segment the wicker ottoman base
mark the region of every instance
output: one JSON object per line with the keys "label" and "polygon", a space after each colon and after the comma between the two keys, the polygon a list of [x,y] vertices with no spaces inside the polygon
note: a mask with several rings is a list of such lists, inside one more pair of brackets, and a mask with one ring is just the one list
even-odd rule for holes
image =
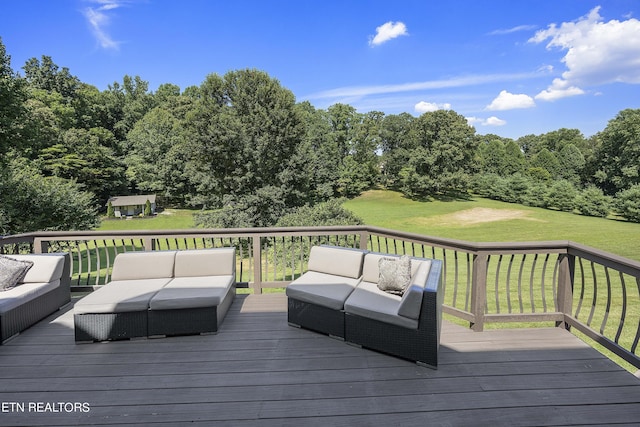
{"label": "wicker ottoman base", "polygon": [[118,340],[145,337],[147,336],[147,311],[138,311],[136,312],[110,313],[100,313],[74,314],[75,334],[75,342]]}

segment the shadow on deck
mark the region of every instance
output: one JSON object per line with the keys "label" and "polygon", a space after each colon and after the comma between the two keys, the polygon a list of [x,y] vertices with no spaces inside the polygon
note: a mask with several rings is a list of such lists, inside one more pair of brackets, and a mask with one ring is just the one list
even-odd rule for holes
{"label": "shadow on deck", "polygon": [[292,426],[451,425],[634,425],[640,418],[640,381],[566,331],[556,328],[475,332],[444,321],[439,369],[434,371],[403,360],[347,345],[330,337],[287,326],[285,294],[238,295],[218,335],[167,338],[75,345],[71,310],[53,315],[0,348],[0,425],[145,425],[180,426],[188,423],[219,426],[254,425]]}

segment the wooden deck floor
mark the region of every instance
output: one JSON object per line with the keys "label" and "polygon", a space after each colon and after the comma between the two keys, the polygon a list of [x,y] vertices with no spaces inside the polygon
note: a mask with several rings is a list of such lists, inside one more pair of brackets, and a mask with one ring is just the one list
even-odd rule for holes
{"label": "wooden deck floor", "polygon": [[439,370],[430,370],[402,360],[345,344],[332,338],[286,325],[286,300],[283,294],[239,296],[218,335],[196,336],[75,345],[73,338],[73,322],[71,312],[54,315],[0,347],[0,425],[176,425],[193,424],[223,426],[302,426],[493,425],[633,425],[640,421],[640,381],[565,331],[558,329],[504,330],[479,333],[448,323],[444,326]]}

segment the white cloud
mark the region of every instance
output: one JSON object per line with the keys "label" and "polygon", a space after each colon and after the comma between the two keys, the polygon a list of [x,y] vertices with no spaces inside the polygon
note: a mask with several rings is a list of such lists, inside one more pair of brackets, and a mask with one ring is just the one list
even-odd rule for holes
{"label": "white cloud", "polygon": [[575,86],[569,86],[569,83],[565,80],[560,79],[556,77],[551,85],[547,89],[542,91],[534,97],[538,99],[546,101],[554,101],[558,99],[585,94],[584,90],[581,89]]}
{"label": "white cloud", "polygon": [[472,117],[465,117],[465,118],[470,126],[473,126],[477,124],[484,126],[503,126],[508,123],[504,120],[497,118],[499,117],[492,116],[486,119],[470,116]]}
{"label": "white cloud", "polygon": [[534,25],[522,25],[514,27],[507,29],[500,29],[490,32],[489,35],[504,35],[522,31],[530,31],[534,30],[538,27]]}
{"label": "white cloud", "polygon": [[433,112],[439,110],[451,110],[451,104],[447,103],[438,104],[436,103],[432,103],[421,101],[414,106],[415,111],[419,113]]}
{"label": "white cloud", "polygon": [[97,6],[90,7],[86,7],[82,12],[89,24],[100,46],[105,49],[112,49],[117,50],[120,43],[113,40],[113,39],[108,33],[106,28],[109,26],[110,18],[107,12],[121,7],[126,2],[122,0],[93,0],[90,2]]}
{"label": "white cloud", "polygon": [[549,88],[538,95],[536,99],[552,100],[585,93],[580,87],[593,86],[616,82],[631,84],[640,84],[640,21],[631,17],[625,21],[611,20],[605,23],[599,13],[601,7],[596,7],[587,15],[573,22],[565,22],[559,25],[553,24],[546,29],[538,31],[528,42],[541,43],[548,40],[546,49],[558,48],[566,53],[562,60],[566,67],[561,79],[556,79]]}
{"label": "white cloud", "polygon": [[486,121],[481,124],[484,126],[502,126],[506,125],[507,122],[494,116],[487,118]]}
{"label": "white cloud", "polygon": [[400,37],[398,36],[409,35],[405,24],[401,22],[394,22],[390,21],[376,28],[376,36],[371,36],[369,42],[370,46],[376,46],[395,38]]}
{"label": "white cloud", "polygon": [[498,96],[486,107],[486,110],[495,111],[501,111],[505,110],[529,108],[535,107],[535,103],[532,97],[525,94],[514,94],[510,93],[503,89]]}
{"label": "white cloud", "polygon": [[325,91],[309,95],[302,98],[307,99],[316,99],[337,98],[358,97],[382,94],[438,89],[473,86],[489,83],[510,81],[527,79],[540,76],[536,73],[517,73],[515,74],[500,74],[478,75],[459,77],[449,79],[407,83],[391,85],[367,86],[357,86],[338,88]]}

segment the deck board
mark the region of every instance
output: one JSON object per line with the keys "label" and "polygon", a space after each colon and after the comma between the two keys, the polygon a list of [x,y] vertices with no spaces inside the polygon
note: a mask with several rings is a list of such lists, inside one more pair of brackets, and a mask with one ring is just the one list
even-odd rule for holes
{"label": "deck board", "polygon": [[[73,338],[73,317],[69,309],[52,316],[0,347],[0,425],[183,425],[188,422],[197,425],[295,426],[446,425],[632,425],[640,419],[640,381],[569,333],[557,328],[517,330],[494,330],[477,333],[445,321],[443,325],[439,370],[432,370],[389,356],[352,346],[326,336],[288,326],[286,319],[286,299],[283,294],[238,296],[218,334],[76,345]],[[29,402],[88,402],[90,412],[28,412]],[[7,410],[12,401],[26,404],[25,412]]]}

